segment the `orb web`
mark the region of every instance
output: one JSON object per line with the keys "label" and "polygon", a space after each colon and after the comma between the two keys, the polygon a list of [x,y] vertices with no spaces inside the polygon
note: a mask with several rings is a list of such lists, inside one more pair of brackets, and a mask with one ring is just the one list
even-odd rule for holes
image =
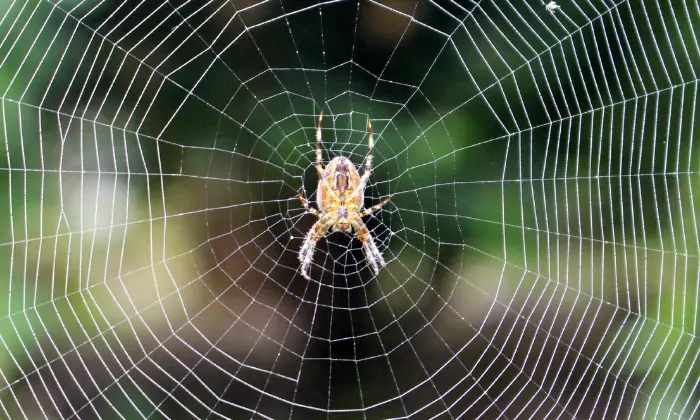
{"label": "orb web", "polygon": [[[99,2],[31,0],[4,2],[0,11],[0,76],[3,146],[0,256],[5,280],[0,287],[0,411],[9,418],[692,418],[697,415],[700,374],[697,333],[699,281],[697,101],[700,11],[692,2],[534,1],[181,1]],[[317,208],[316,122],[323,111],[322,162],[345,155],[362,173],[368,149],[367,120],[374,126],[374,160],[363,203],[368,208],[390,197],[390,203],[363,220],[387,264],[375,275],[355,234],[332,232],[318,240],[307,280],[300,275],[298,252],[315,221],[296,196],[300,190]]]}

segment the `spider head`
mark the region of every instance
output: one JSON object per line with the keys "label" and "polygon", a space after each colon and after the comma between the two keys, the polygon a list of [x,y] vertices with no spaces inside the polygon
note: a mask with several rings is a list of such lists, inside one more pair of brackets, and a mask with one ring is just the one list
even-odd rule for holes
{"label": "spider head", "polygon": [[348,219],[348,210],[345,205],[341,205],[338,209],[338,216],[336,221],[334,225],[334,230],[337,231],[350,232],[352,228],[350,223]]}

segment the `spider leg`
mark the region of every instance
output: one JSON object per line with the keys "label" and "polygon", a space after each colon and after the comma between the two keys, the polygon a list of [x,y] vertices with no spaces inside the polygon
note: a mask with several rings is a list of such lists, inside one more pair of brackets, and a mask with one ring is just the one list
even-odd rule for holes
{"label": "spider leg", "polygon": [[369,134],[368,141],[368,150],[367,155],[365,161],[365,173],[370,172],[372,168],[373,152],[374,147],[373,132],[371,122],[371,120],[368,120],[368,130]]}
{"label": "spider leg", "polygon": [[368,150],[365,161],[365,169],[362,175],[359,185],[361,185],[363,191],[371,174],[372,170],[372,166],[374,146],[373,132],[371,122],[371,120],[368,120],[368,134],[369,132],[368,141]]}
{"label": "spider leg", "polygon": [[378,210],[386,204],[392,199],[390,197],[383,200],[383,201],[376,205],[369,208],[367,208],[359,212],[359,216],[362,217],[366,216],[373,213]]}
{"label": "spider leg", "polygon": [[371,174],[372,170],[372,166],[374,146],[373,133],[371,122],[371,120],[368,120],[368,150],[365,161],[365,170],[362,175],[360,184],[364,190],[364,188]]}
{"label": "spider leg", "polygon": [[298,198],[299,198],[303,206],[307,212],[312,214],[320,218],[321,216],[321,212],[320,212],[315,208],[310,206],[307,199],[305,198],[300,190],[298,194]]}
{"label": "spider leg", "polygon": [[322,125],[323,111],[319,115],[316,133],[316,161],[315,166],[316,164],[317,171],[320,177],[323,177],[323,168],[322,158],[321,137],[321,129]]}
{"label": "spider leg", "polygon": [[369,231],[364,223],[358,215],[354,215],[350,217],[350,222],[358,237],[362,243],[363,249],[367,260],[371,266],[376,276],[379,274],[379,267],[387,265],[381,253],[378,249]]}
{"label": "spider leg", "polygon": [[307,272],[311,264],[316,244],[320,239],[322,237],[326,234],[333,223],[333,218],[331,212],[321,217],[312,227],[307,234],[298,256],[301,263],[301,273],[304,278],[311,281],[311,279]]}
{"label": "spider leg", "polygon": [[316,133],[316,160],[315,164],[317,172],[319,179],[323,184],[325,188],[324,192],[332,194],[335,199],[338,199],[337,193],[335,191],[331,186],[325,174],[324,167],[322,161],[322,146],[321,148],[322,140],[322,131],[321,133],[323,113],[322,111],[319,115]]}
{"label": "spider leg", "polygon": [[349,201],[355,198],[360,192],[364,192],[364,190],[371,174],[372,170],[372,164],[374,147],[373,132],[371,122],[371,120],[368,120],[368,130],[369,134],[368,139],[368,150],[367,155],[365,161],[365,169],[361,177],[360,181],[355,189],[345,201]]}

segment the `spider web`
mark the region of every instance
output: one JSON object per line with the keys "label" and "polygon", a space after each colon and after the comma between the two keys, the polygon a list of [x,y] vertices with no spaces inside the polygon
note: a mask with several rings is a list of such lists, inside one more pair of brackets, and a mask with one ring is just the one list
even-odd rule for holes
{"label": "spider web", "polygon": [[[29,0],[0,2],[0,75],[4,156],[1,254],[4,280],[0,287],[0,411],[7,418],[642,418],[693,418],[697,415],[700,378],[698,330],[699,279],[697,106],[700,13],[694,1],[559,1],[555,10],[542,1],[245,1],[241,0],[92,2]],[[318,241],[308,282],[299,274],[298,250],[316,218],[306,213],[296,195],[300,187],[316,205],[315,123],[323,111],[323,159],[348,156],[362,172],[367,151],[367,120],[371,119],[375,134],[374,168],[364,196],[367,208],[391,196],[383,210],[363,218],[387,264],[375,277],[355,236],[335,232]]]}

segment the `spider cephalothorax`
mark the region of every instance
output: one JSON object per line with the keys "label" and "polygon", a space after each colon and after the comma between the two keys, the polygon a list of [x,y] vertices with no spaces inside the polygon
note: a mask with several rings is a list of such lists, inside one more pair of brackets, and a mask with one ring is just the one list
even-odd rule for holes
{"label": "spider cephalothorax", "polygon": [[385,262],[362,218],[378,210],[390,200],[389,198],[370,208],[362,209],[364,200],[364,191],[371,172],[373,152],[373,136],[371,122],[368,120],[369,147],[365,163],[365,170],[361,177],[355,165],[347,158],[342,156],[333,158],[324,169],[322,161],[321,136],[321,128],[323,113],[319,114],[316,136],[316,167],[319,180],[317,190],[317,203],[319,210],[309,206],[308,202],[300,191],[298,196],[307,212],[315,215],[319,218],[309,231],[299,252],[299,259],[301,263],[301,273],[306,279],[310,279],[307,272],[312,260],[313,254],[316,244],[329,230],[346,232],[350,233],[354,230],[361,242],[367,259],[376,275],[379,271],[379,265],[384,266]]}

